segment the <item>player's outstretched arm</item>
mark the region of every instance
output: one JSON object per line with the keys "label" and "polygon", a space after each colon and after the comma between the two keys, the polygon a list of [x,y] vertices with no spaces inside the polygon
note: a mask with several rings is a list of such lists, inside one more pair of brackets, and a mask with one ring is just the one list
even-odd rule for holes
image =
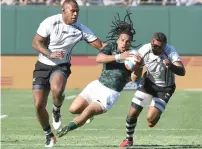
{"label": "player's outstretched arm", "polygon": [[99,39],[97,39],[89,43],[90,45],[99,50],[103,49],[103,48],[108,44],[103,42]]}
{"label": "player's outstretched arm", "polygon": [[120,54],[112,55],[108,55],[103,53],[99,53],[96,58],[96,62],[99,63],[108,63],[113,61],[117,61],[118,62],[122,60],[124,60],[128,57],[132,57],[134,55],[132,54],[127,51],[125,52]]}
{"label": "player's outstretched arm", "polygon": [[114,61],[116,61],[115,55],[108,55],[103,53],[99,53],[96,58],[96,62],[99,63],[108,63]]}

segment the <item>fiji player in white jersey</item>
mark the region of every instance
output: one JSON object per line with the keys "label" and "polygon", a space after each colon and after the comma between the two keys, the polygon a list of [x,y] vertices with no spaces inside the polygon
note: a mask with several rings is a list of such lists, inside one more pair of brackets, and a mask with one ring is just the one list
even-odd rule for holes
{"label": "fiji player in white jersey", "polygon": [[139,54],[135,55],[142,58],[142,66],[145,66],[146,70],[144,74],[143,79],[138,88],[132,100],[131,108],[129,110],[126,120],[126,139],[123,140],[119,146],[122,147],[133,146],[133,137],[138,117],[144,107],[149,105],[149,108],[147,114],[148,127],[154,127],[159,120],[162,113],[165,109],[168,102],[174,92],[176,87],[175,82],[175,74],[181,76],[185,76],[185,69],[182,63],[178,54],[173,46],[167,44],[167,39],[165,35],[160,32],[156,32],[153,36],[150,43],[143,45],[138,51]]}
{"label": "fiji player in white jersey", "polygon": [[77,20],[79,12],[79,8],[77,2],[74,0],[65,0],[62,6],[62,14],[59,14],[51,16],[42,21],[32,42],[32,47],[39,52],[39,56],[33,74],[33,94],[36,113],[38,119],[46,136],[46,142],[45,147],[51,147],[55,144],[56,140],[54,135],[51,130],[51,127],[49,123],[49,117],[47,112],[46,107],[48,96],[50,91],[52,92],[53,102],[53,109],[52,113],[53,121],[53,126],[55,129],[59,129],[61,125],[61,121],[60,108],[64,99],[64,94],[63,94],[66,84],[67,79],[71,73],[70,67],[71,65],[71,55],[73,48],[79,41],[84,40],[92,46],[99,50],[103,48],[105,44],[94,35],[92,31],[82,24]]}

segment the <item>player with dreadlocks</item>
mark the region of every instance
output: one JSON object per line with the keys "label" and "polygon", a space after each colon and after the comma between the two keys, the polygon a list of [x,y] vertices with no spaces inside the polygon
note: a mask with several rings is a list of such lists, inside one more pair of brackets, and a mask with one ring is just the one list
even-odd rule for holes
{"label": "player with dreadlocks", "polygon": [[[134,41],[133,36],[135,35],[135,31],[133,28],[133,24],[130,18],[131,13],[127,13],[123,21],[121,21],[118,14],[118,18],[115,17],[115,21],[113,22],[112,29],[109,33],[109,36],[107,36],[107,40],[110,41],[104,48],[104,49],[100,51],[96,58],[96,62],[103,64],[103,68],[100,76],[98,80],[95,80],[88,84],[84,89],[76,98],[72,103],[69,109],[71,113],[76,114],[81,114],[76,117],[70,123],[64,127],[57,133],[58,137],[61,137],[70,131],[75,129],[84,125],[87,120],[95,115],[103,114],[109,110],[115,103],[118,99],[123,88],[126,84],[131,78],[131,71],[127,70],[123,62],[127,58],[133,56],[129,51],[131,46],[131,42]],[[135,55],[136,59],[136,63],[138,64],[140,63],[140,59],[139,55]]]}

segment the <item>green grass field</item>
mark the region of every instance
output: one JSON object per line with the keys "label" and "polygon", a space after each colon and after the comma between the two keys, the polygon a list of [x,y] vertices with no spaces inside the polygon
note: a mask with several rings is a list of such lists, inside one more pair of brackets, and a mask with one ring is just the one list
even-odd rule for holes
{"label": "green grass field", "polygon": [[[146,108],[141,114],[136,128],[135,145],[131,148],[152,149],[156,148],[161,149],[175,149],[198,148],[202,148],[202,92],[188,91],[183,91],[177,90],[176,92],[170,101],[158,124],[153,128],[148,128],[146,118]],[[44,149],[45,137],[37,120],[35,114],[31,90],[2,90],[1,94],[1,115],[7,115],[7,117],[1,119],[1,149]],[[120,99],[112,109],[105,114],[95,117],[92,123],[86,124],[81,128],[71,132],[62,138],[57,139],[57,145],[53,148],[68,149],[99,149],[104,148],[108,149],[117,148],[118,144],[125,138],[125,120],[131,101],[134,91],[123,91]],[[67,111],[72,100],[68,99],[64,103],[62,110],[63,125],[70,121],[74,116]],[[81,91],[77,90],[66,91],[66,96],[76,95]],[[48,108],[49,114],[52,109],[52,100],[50,97],[47,109]]]}

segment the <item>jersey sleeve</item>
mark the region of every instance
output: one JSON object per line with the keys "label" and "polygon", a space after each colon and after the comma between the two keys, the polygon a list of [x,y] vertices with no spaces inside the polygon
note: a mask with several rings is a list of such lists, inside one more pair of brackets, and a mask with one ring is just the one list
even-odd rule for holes
{"label": "jersey sleeve", "polygon": [[168,56],[170,60],[172,63],[176,61],[181,61],[179,54],[177,53],[174,47],[171,47],[169,51],[169,52]]}
{"label": "jersey sleeve", "polygon": [[139,53],[142,58],[144,57],[146,53],[150,50],[150,48],[149,44],[146,44],[144,45],[137,50],[138,54]]}
{"label": "jersey sleeve", "polygon": [[48,37],[50,35],[51,31],[51,25],[52,27],[51,22],[51,18],[49,18],[51,17],[47,18],[43,21],[41,22],[38,28],[37,33],[38,34],[43,37]]}
{"label": "jersey sleeve", "polygon": [[147,54],[150,49],[150,48],[149,44],[146,44],[144,45],[137,50],[137,51],[142,59],[143,59],[142,62],[142,66],[144,66],[145,65],[144,58],[146,54]]}
{"label": "jersey sleeve", "polygon": [[81,25],[81,29],[83,33],[83,40],[88,41],[86,42],[91,42],[97,39],[97,38],[91,30],[82,24]]}

